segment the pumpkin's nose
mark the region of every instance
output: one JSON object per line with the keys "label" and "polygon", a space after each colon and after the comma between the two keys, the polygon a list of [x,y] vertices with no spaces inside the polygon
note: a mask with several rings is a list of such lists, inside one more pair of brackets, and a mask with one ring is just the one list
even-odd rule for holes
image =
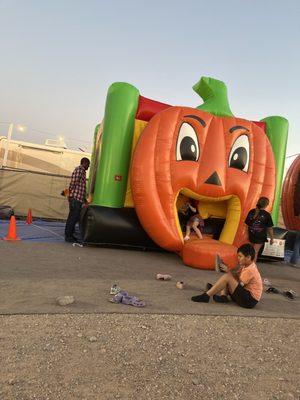
{"label": "pumpkin's nose", "polygon": [[207,184],[211,184],[219,186],[223,186],[222,185],[221,181],[216,171],[214,173],[213,171],[213,175],[212,173],[209,178],[204,182]]}

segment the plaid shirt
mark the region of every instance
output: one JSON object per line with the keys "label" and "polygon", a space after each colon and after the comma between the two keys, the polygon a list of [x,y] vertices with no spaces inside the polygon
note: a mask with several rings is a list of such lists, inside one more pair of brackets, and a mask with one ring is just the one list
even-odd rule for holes
{"label": "plaid shirt", "polygon": [[72,174],[69,189],[69,197],[83,203],[86,201],[86,171],[83,166],[79,165],[81,166],[76,167]]}

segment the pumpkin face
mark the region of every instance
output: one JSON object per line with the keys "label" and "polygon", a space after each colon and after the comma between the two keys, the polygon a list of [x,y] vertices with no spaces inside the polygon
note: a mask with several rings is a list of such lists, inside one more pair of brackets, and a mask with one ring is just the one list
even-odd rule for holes
{"label": "pumpkin face", "polygon": [[282,209],[283,218],[287,229],[296,230],[300,230],[300,155],[293,161],[286,175],[283,186],[281,203]]}
{"label": "pumpkin face", "polygon": [[[244,221],[249,210],[254,207],[259,197],[264,196],[270,198],[270,208],[273,202],[275,186],[275,166],[272,148],[266,135],[260,127],[249,121],[232,117],[217,117],[207,112],[187,107],[171,107],[154,116],[141,135],[134,154],[131,172],[132,189],[135,208],[142,226],[153,240],[163,248],[180,253],[185,263],[192,266],[212,269],[216,252],[232,267],[236,261],[236,246],[248,241]],[[224,219],[225,223],[219,241],[207,237],[202,240],[194,239],[184,243],[181,229],[179,224],[176,203],[179,194],[199,200],[199,210],[202,216],[208,215]]]}

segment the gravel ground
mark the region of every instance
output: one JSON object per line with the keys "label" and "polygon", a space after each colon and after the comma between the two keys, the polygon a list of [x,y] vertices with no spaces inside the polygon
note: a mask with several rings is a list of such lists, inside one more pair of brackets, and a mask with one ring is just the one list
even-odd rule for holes
{"label": "gravel ground", "polygon": [[299,370],[299,320],[295,319],[188,315],[133,315],[123,314],[79,315],[40,315],[0,316],[0,400],[21,400],[118,399],[132,400],[193,399],[244,399],[248,400],[285,399],[300,399]]}

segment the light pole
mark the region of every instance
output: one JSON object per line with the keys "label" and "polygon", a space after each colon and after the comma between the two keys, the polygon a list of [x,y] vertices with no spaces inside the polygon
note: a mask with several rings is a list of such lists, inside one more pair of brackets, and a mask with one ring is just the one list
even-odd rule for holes
{"label": "light pole", "polygon": [[1,164],[1,168],[6,167],[7,163],[8,153],[9,149],[9,145],[11,140],[13,129],[13,123],[10,123],[9,125],[7,138],[5,147],[3,159]]}
{"label": "light pole", "polygon": [[[0,165],[0,168],[6,167],[7,165],[7,161],[9,149],[9,145],[11,141],[14,125],[15,124],[11,123],[9,125],[7,137],[4,153],[3,159]],[[27,128],[21,125],[17,125],[17,130],[21,132],[24,132],[26,129]]]}

